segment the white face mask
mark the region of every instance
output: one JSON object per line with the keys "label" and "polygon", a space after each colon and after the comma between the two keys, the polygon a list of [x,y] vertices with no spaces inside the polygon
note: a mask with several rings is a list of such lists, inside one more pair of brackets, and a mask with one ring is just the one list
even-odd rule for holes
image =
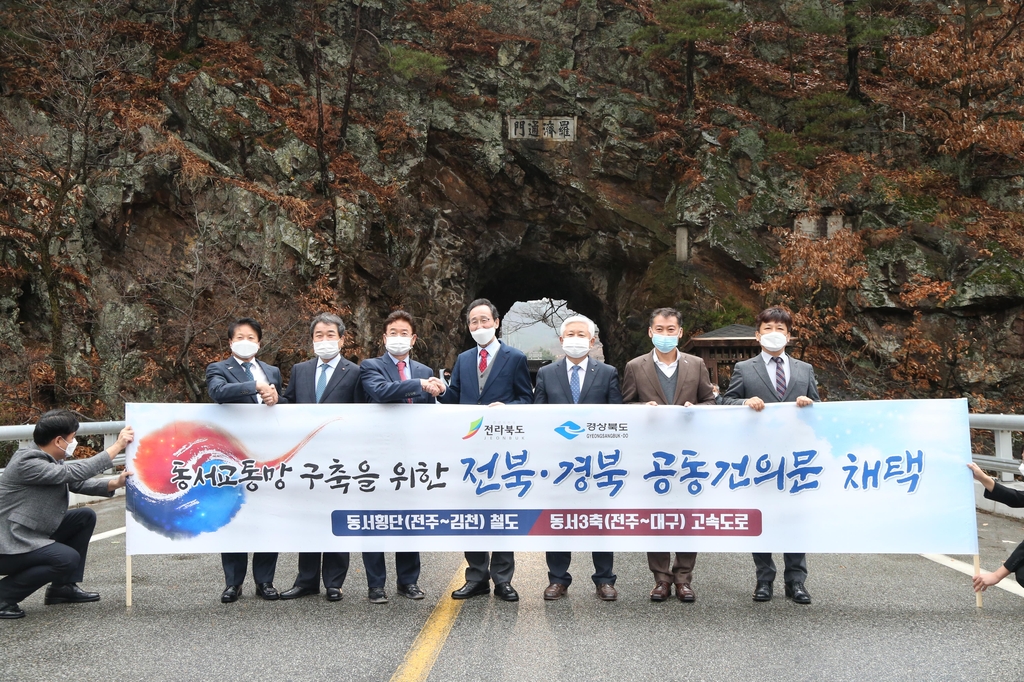
{"label": "white face mask", "polygon": [[561,344],[561,348],[566,355],[571,358],[578,359],[587,355],[590,350],[590,340],[582,337],[568,337],[563,340]]}
{"label": "white face mask", "polygon": [[411,337],[392,336],[385,339],[385,347],[388,352],[397,357],[406,355],[412,349],[412,342]]}
{"label": "white face mask", "polygon": [[781,332],[775,331],[760,336],[760,345],[767,351],[771,353],[780,351],[785,348],[788,341],[787,335]]}
{"label": "white face mask", "polygon": [[313,348],[314,354],[322,360],[327,361],[335,357],[340,351],[339,341],[333,339],[313,343]]}
{"label": "white face mask", "polygon": [[77,437],[71,441],[67,443],[64,449],[67,458],[72,458],[76,448],[78,444]]}
{"label": "white face mask", "polygon": [[260,348],[259,344],[255,342],[247,340],[243,340],[234,342],[233,342],[230,347],[234,355],[244,360],[248,360],[256,355]]}
{"label": "white face mask", "polygon": [[472,337],[477,344],[481,346],[485,346],[489,344],[494,337],[496,332],[496,328],[485,328],[481,327],[476,330],[470,332]]}

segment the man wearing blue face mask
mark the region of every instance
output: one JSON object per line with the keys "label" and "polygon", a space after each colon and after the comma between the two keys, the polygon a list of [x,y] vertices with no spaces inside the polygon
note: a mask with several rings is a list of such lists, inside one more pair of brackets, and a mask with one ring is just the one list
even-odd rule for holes
{"label": "man wearing blue face mask", "polygon": [[[760,413],[767,403],[795,402],[798,407],[807,407],[820,400],[817,390],[813,367],[809,364],[788,356],[785,352],[792,328],[792,315],[782,308],[774,307],[762,311],[756,318],[757,330],[755,336],[762,348],[762,352],[753,358],[737,363],[734,368],[729,387],[723,396],[722,403],[728,405],[745,405]],[[807,572],[806,555],[802,553],[785,553],[785,594],[797,604],[811,604],[811,597],[805,587]],[[770,553],[753,553],[756,570],[756,584],[753,601],[771,601],[776,568]]]}
{"label": "man wearing blue face mask", "polygon": [[[624,403],[644,403],[648,405],[674,405],[688,407],[697,404],[707,405],[715,404],[715,397],[708,370],[701,358],[678,351],[677,346],[683,333],[680,312],[671,308],[660,308],[653,311],[650,319],[649,334],[655,347],[653,353],[647,353],[627,363],[622,381],[622,398]],[[691,583],[697,552],[676,552],[674,564],[669,568],[671,556],[670,552],[648,552],[648,562],[656,583],[650,594],[651,601],[662,602],[669,598],[674,582],[677,598],[683,602],[695,602],[695,595]]]}

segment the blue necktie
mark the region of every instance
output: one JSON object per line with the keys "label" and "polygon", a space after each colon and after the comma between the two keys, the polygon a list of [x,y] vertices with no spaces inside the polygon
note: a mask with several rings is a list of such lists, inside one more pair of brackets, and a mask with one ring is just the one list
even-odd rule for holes
{"label": "blue necktie", "polygon": [[572,367],[572,374],[570,382],[570,386],[574,403],[578,403],[580,395],[581,389],[579,375],[580,368],[578,364]]}
{"label": "blue necktie", "polygon": [[321,372],[316,385],[315,392],[316,402],[319,403],[325,390],[327,382],[326,373],[329,365],[324,362],[321,366]]}
{"label": "blue necktie", "polygon": [[246,376],[249,381],[255,381],[254,376],[251,370],[251,365],[248,361],[240,364]]}

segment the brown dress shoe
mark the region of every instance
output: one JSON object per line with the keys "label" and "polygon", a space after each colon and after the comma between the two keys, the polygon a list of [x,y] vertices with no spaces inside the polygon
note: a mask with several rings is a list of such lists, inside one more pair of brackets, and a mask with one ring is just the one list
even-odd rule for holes
{"label": "brown dress shoe", "polygon": [[658,581],[650,594],[651,601],[660,602],[667,600],[671,594],[671,584],[663,581]]}
{"label": "brown dress shoe", "polygon": [[567,593],[568,586],[558,583],[551,583],[544,591],[543,596],[544,600],[551,601],[557,600],[563,597]]}
{"label": "brown dress shoe", "polygon": [[690,585],[685,583],[682,584],[678,583],[675,585],[677,598],[683,602],[695,602],[695,594]]}
{"label": "brown dress shoe", "polygon": [[610,584],[598,584],[596,587],[596,594],[598,598],[604,601],[613,601],[617,600],[618,594],[616,588]]}

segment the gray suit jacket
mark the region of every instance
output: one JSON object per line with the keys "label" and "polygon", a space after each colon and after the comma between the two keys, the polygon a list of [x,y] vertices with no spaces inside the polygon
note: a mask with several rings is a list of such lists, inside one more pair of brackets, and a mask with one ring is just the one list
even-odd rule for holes
{"label": "gray suit jacket", "polygon": [[49,538],[58,528],[68,508],[68,492],[99,496],[111,497],[114,493],[107,490],[107,480],[87,480],[112,467],[111,457],[104,451],[88,459],[73,461],[57,461],[34,445],[17,450],[0,479],[0,554],[23,554],[43,547],[54,542]]}
{"label": "gray suit jacket", "polygon": [[[618,374],[615,368],[593,358],[589,358],[585,377],[581,388],[579,404],[622,404],[622,399],[618,379]],[[567,360],[563,358],[538,370],[534,399],[534,404],[573,404],[566,366]]]}
{"label": "gray suit jacket", "polygon": [[625,403],[656,401],[659,405],[674,405],[681,406],[688,402],[692,404],[715,404],[715,399],[707,367],[701,358],[680,351],[677,367],[677,379],[675,393],[671,400],[664,393],[656,373],[658,371],[651,351],[628,362],[624,372],[622,386],[622,398]]}
{"label": "gray suit jacket", "polygon": [[722,404],[731,405],[742,405],[745,400],[754,397],[759,397],[766,403],[793,402],[800,396],[805,396],[816,402],[820,401],[813,369],[810,364],[789,356],[790,368],[790,376],[784,397],[780,400],[776,391],[774,377],[770,376],[760,353],[753,358],[737,363],[734,368],[729,387],[722,397]]}

